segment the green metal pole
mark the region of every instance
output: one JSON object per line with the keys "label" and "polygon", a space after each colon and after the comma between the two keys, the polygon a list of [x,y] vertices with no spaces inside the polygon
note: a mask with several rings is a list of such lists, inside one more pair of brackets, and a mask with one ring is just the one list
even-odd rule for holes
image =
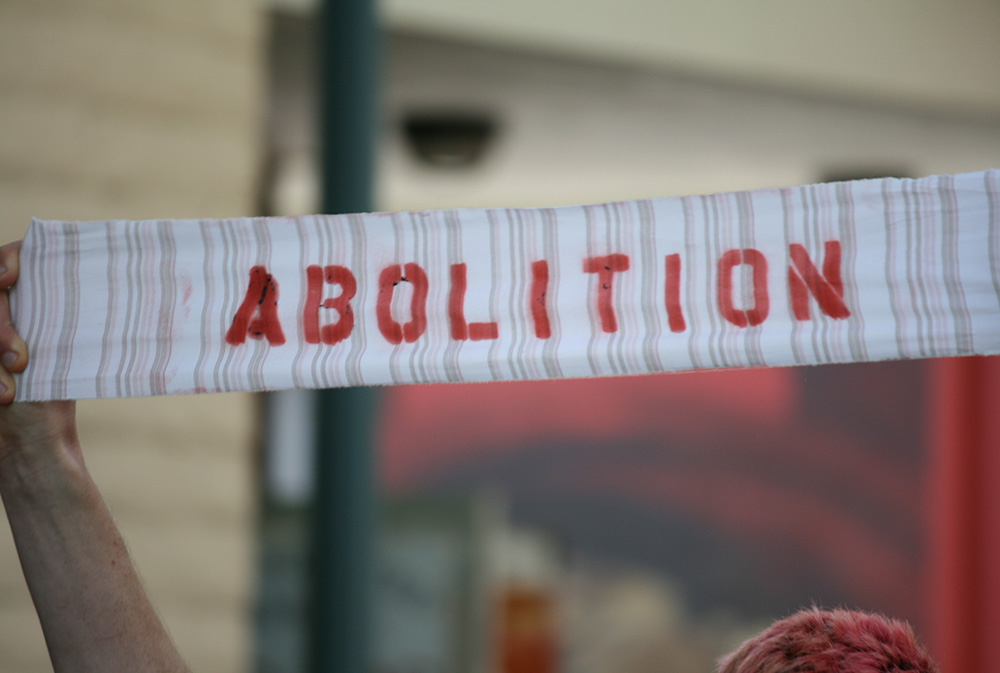
{"label": "green metal pole", "polygon": [[[310,669],[313,673],[368,673],[370,666],[370,590],[376,519],[376,506],[372,436],[375,402],[374,389],[318,390],[317,409],[316,489],[313,516]],[[378,35],[374,0],[322,0],[319,17],[320,77],[319,87],[322,182],[322,208],[325,213],[363,212],[373,210],[373,177],[376,105]]]}

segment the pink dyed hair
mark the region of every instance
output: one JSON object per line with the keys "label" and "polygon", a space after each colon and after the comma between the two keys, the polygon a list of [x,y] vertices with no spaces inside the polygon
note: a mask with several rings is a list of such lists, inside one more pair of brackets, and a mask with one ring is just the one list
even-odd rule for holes
{"label": "pink dyed hair", "polygon": [[760,634],[750,639],[720,661],[718,673],[939,673],[939,669],[919,643],[908,624],[879,615],[839,609],[828,611],[811,608],[777,621]]}

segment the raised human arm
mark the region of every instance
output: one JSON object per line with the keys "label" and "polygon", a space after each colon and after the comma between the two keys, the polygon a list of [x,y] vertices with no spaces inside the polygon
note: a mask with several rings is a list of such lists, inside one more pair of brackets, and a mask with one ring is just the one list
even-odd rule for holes
{"label": "raised human arm", "polygon": [[6,289],[17,281],[19,242],[0,247],[0,375],[0,491],[27,584],[39,618],[54,670],[58,673],[96,672],[107,673],[179,673],[188,671],[151,604],[136,573],[123,540],[102,497],[85,466],[76,431],[74,402],[12,403],[16,385],[10,373],[22,371],[27,363],[27,349],[11,323]]}

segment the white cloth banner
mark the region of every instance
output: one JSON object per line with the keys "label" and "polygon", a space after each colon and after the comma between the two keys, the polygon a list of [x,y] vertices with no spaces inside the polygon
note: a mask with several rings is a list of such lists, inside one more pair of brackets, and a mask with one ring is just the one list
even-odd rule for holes
{"label": "white cloth banner", "polygon": [[284,218],[82,222],[32,221],[21,252],[21,277],[11,296],[14,323],[29,345],[30,364],[18,382],[18,400],[37,400],[434,382],[487,381],[600,376],[722,367],[775,366],[1000,353],[1000,173],[985,172],[910,180],[888,179],[560,208],[459,210]]}

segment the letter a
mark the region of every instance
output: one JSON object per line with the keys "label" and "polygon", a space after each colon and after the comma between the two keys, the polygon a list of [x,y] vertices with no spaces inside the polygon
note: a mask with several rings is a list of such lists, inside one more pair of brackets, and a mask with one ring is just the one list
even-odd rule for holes
{"label": "letter a", "polygon": [[266,338],[270,345],[279,346],[285,343],[285,337],[277,314],[278,284],[264,266],[255,266],[250,271],[250,281],[245,297],[235,316],[226,336],[226,342],[231,345],[239,345],[244,343],[247,336],[258,340]]}

